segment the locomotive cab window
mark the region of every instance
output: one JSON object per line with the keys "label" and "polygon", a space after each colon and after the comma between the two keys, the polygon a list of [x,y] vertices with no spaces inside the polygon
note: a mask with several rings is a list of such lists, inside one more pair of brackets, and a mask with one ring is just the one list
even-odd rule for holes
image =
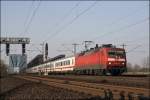
{"label": "locomotive cab window", "polygon": [[111,57],[117,57],[124,58],[125,56],[125,52],[123,51],[117,51],[112,50],[108,51],[108,56]]}

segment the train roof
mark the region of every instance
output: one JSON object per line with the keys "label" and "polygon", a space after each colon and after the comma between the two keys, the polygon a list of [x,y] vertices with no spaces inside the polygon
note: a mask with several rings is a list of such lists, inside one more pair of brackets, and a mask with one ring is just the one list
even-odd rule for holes
{"label": "train roof", "polygon": [[120,49],[124,49],[122,48],[116,48],[116,46],[111,44],[103,44],[100,46],[99,47],[97,43],[96,46],[93,48],[88,49],[90,50],[83,51],[77,54],[76,56],[80,56],[84,55],[95,52],[99,51],[100,49],[107,48],[111,48]]}
{"label": "train roof", "polygon": [[49,59],[46,61],[44,63],[57,60],[60,59],[65,58],[65,56],[66,55],[63,54],[59,55]]}
{"label": "train roof", "polygon": [[[70,58],[75,56],[66,56],[68,57],[64,56],[59,56],[61,55],[54,57],[54,58],[53,60],[51,57],[51,59],[44,62],[43,64],[50,62],[52,62],[65,59]],[[58,57],[58,59],[55,59],[56,58]]]}

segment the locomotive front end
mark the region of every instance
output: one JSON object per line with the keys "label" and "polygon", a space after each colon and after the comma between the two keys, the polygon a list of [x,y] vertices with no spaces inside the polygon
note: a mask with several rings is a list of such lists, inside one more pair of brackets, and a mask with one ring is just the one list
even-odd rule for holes
{"label": "locomotive front end", "polygon": [[114,49],[109,49],[107,52],[107,69],[109,72],[110,73],[113,75],[120,75],[121,74],[127,70],[126,67],[126,54],[124,49],[118,48],[112,48]]}

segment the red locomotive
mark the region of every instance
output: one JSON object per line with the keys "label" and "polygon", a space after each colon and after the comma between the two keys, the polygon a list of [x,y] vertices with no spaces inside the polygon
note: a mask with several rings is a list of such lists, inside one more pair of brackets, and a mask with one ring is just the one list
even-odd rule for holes
{"label": "red locomotive", "polygon": [[81,54],[76,55],[75,60],[75,66],[74,70],[76,73],[85,74],[95,74],[97,75],[109,73],[112,75],[119,75],[126,71],[127,70],[126,65],[126,54],[124,49],[122,48],[117,48],[111,44],[105,44],[107,45],[103,45],[100,47],[99,48],[97,44],[95,48],[91,48],[89,51],[80,53]]}

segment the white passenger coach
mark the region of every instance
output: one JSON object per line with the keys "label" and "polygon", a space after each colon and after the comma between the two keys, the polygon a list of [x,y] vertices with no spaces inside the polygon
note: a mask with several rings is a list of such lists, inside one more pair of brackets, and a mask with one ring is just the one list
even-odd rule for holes
{"label": "white passenger coach", "polygon": [[26,70],[28,74],[29,73],[44,73],[44,75],[48,75],[48,73],[55,72],[62,72],[73,71],[75,64],[75,57],[66,57],[68,58],[57,59],[59,60],[52,61],[42,64],[29,68]]}

